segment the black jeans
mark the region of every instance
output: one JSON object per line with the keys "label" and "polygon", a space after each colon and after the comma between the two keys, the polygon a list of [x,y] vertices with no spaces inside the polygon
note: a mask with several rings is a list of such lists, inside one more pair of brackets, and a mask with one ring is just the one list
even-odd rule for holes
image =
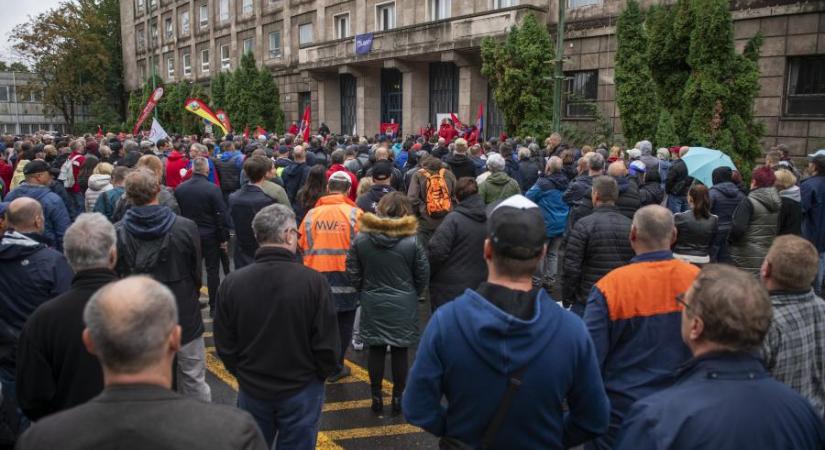
{"label": "black jeans", "polygon": [[344,365],[343,363],[346,351],[350,344],[352,337],[356,310],[352,310],[350,311],[341,311],[337,313],[337,319],[339,330],[339,334],[341,342],[341,351],[339,361],[339,371],[343,369]]}
{"label": "black jeans", "polygon": [[[374,396],[381,397],[382,383],[384,377],[386,345],[369,346],[368,371],[370,380],[372,395]],[[408,371],[407,348],[397,347],[391,347],[391,365],[393,384],[393,397],[400,397],[405,387]]]}
{"label": "black jeans", "polygon": [[222,251],[220,248],[220,243],[215,236],[201,236],[201,253],[205,263],[209,301],[209,305],[210,311],[214,311],[216,294],[220,283],[220,254]]}

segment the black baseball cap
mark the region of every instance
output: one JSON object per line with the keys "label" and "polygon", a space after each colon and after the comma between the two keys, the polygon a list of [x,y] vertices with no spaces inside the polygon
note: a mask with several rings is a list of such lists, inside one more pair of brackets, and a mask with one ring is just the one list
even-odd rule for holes
{"label": "black baseball cap", "polygon": [[379,160],[374,164],[372,171],[372,178],[375,180],[382,181],[388,179],[392,176],[393,170],[392,164],[388,161],[384,160]]}
{"label": "black baseball cap", "polygon": [[497,253],[507,257],[523,260],[537,258],[541,253],[546,240],[546,230],[543,217],[538,205],[521,195],[516,195],[504,200],[492,209],[488,218],[488,237]]}
{"label": "black baseball cap", "polygon": [[49,172],[51,168],[49,164],[42,160],[32,160],[24,167],[23,171],[24,175],[28,175],[40,173],[45,172]]}

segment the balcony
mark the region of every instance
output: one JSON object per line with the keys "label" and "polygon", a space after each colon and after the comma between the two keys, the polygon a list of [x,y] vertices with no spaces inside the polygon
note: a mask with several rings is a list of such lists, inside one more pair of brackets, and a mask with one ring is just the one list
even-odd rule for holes
{"label": "balcony", "polygon": [[322,70],[329,66],[371,61],[452,50],[479,48],[482,38],[489,36],[502,35],[511,27],[521,22],[524,16],[532,12],[538,16],[540,23],[546,23],[546,9],[530,5],[519,6],[456,17],[444,20],[422,23],[393,29],[389,31],[375,32],[371,53],[361,56],[355,54],[354,37],[312,44],[300,48],[298,52],[299,68],[303,70]]}

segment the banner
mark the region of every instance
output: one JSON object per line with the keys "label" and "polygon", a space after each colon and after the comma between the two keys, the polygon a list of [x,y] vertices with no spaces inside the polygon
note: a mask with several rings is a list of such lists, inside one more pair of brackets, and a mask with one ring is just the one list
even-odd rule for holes
{"label": "banner", "polygon": [[224,126],[224,128],[231,132],[232,130],[231,124],[227,113],[225,113],[223,109],[218,109],[215,114],[216,116],[219,120]]}
{"label": "banner", "polygon": [[356,55],[365,55],[370,53],[372,47],[373,41],[373,33],[366,33],[364,34],[356,35],[355,40],[355,51]]}
{"label": "banner", "polygon": [[156,106],[159,101],[163,95],[164,91],[162,87],[157,87],[150,96],[137,121],[133,129],[132,134],[137,135],[139,129],[142,124]]}
{"label": "banner", "polygon": [[399,129],[399,124],[394,122],[386,123],[381,122],[379,128],[379,133],[387,136],[393,139],[397,136]]}
{"label": "banner", "polygon": [[222,130],[224,135],[228,134],[227,130],[217,117],[205,103],[198,99],[188,98],[185,104],[185,109],[210,122]]}
{"label": "banner", "polygon": [[155,144],[161,139],[165,139],[169,137],[165,130],[163,129],[161,125],[157,120],[158,119],[153,118],[152,124],[150,132],[148,139]]}

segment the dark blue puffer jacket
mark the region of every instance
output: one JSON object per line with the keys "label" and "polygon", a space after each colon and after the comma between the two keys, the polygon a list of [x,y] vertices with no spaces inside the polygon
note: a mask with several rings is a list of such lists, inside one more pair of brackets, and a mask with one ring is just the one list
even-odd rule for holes
{"label": "dark blue puffer jacket", "polygon": [[5,201],[9,202],[21,197],[28,197],[38,201],[42,207],[45,220],[45,229],[43,233],[51,242],[58,251],[62,251],[62,246],[63,236],[66,230],[71,225],[70,216],[67,207],[58,195],[51,191],[48,187],[29,184],[25,182],[10,192]]}
{"label": "dark blue puffer jacket", "polygon": [[719,226],[720,230],[726,231],[731,228],[733,213],[745,196],[733,182],[723,182],[712,186],[709,193],[711,204],[711,214],[716,215],[719,219]]}

